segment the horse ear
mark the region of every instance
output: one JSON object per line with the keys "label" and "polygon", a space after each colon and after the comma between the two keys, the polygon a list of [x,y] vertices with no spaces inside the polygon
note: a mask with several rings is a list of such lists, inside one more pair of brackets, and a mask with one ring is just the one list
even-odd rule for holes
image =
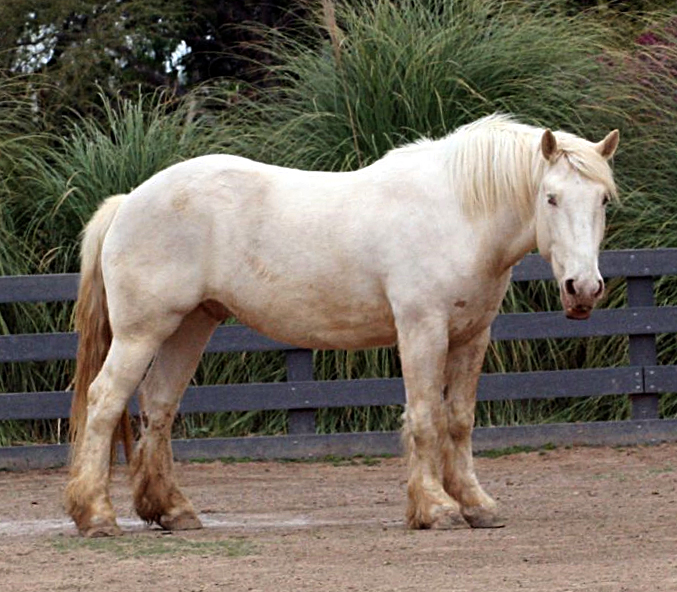
{"label": "horse ear", "polygon": [[609,133],[602,141],[595,145],[596,150],[599,152],[602,157],[606,159],[610,159],[614,154],[618,146],[619,142],[619,131],[616,129]]}
{"label": "horse ear", "polygon": [[556,139],[554,135],[550,129],[546,129],[543,134],[541,140],[541,150],[544,157],[549,162],[553,157],[557,150],[557,143]]}

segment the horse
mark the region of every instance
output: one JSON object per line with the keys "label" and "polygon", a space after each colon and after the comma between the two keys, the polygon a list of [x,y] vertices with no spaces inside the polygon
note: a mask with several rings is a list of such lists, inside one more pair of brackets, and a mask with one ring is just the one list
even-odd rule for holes
{"label": "horse", "polygon": [[[459,523],[478,529],[504,525],[496,503],[482,488],[474,470],[471,444],[477,384],[493,322],[510,281],[512,267],[534,248],[551,264],[566,317],[585,320],[605,292],[598,268],[598,255],[605,228],[605,204],[618,196],[610,164],[620,138],[616,129],[597,144],[572,134],[524,124],[505,114],[493,114],[462,127],[440,139],[422,139],[391,151],[368,166],[349,172],[318,172],[279,167],[231,155],[204,155],[163,169],[127,194],[106,199],[85,227],[81,248],[81,275],[76,314],[79,342],[71,420],[71,466],[64,504],[81,535],[91,537],[121,534],[108,492],[113,450],[122,439],[129,462],[135,510],[143,520],[169,530],[202,528],[194,507],[178,486],[173,467],[171,427],[183,393],[216,326],[232,317],[268,337],[302,348],[343,350],[398,345],[406,394],[402,436],[408,462],[406,526],[415,529]],[[141,410],[140,437],[134,451],[126,404],[137,391]]]}

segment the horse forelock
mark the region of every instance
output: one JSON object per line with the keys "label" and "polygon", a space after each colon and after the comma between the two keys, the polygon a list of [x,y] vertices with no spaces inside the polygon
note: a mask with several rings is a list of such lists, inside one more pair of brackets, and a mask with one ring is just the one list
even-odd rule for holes
{"label": "horse forelock", "polygon": [[618,191],[613,177],[613,173],[608,161],[600,155],[591,143],[574,135],[562,132],[556,132],[555,135],[560,149],[561,157],[565,158],[569,165],[580,174],[604,186],[609,196],[614,200],[618,199]]}

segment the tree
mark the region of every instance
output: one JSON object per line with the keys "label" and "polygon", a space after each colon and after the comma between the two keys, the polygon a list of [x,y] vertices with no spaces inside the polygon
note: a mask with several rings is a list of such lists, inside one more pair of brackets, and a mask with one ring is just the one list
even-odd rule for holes
{"label": "tree", "polygon": [[188,24],[182,31],[182,36],[191,52],[183,60],[189,76],[188,84],[197,84],[215,78],[226,77],[260,84],[266,78],[259,64],[271,62],[270,53],[259,49],[263,39],[256,29],[275,28],[288,31],[303,25],[303,18],[308,11],[299,0],[287,0],[282,2],[242,0],[191,0],[187,8]]}
{"label": "tree", "polygon": [[99,92],[127,95],[169,87],[180,95],[192,87],[216,77],[232,77],[260,84],[264,78],[257,62],[271,61],[270,55],[259,51],[260,38],[251,24],[283,28],[293,26],[302,10],[297,0],[278,2],[255,0],[55,0],[14,0],[0,3],[0,19],[4,30],[0,38],[0,69],[7,75],[41,75],[38,97],[42,107],[58,117],[68,110],[87,113]]}

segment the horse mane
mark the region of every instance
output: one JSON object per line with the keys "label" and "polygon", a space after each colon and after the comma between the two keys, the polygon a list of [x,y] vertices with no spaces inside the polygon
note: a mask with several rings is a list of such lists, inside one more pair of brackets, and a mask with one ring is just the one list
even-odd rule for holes
{"label": "horse mane", "polygon": [[[440,140],[422,139],[390,152],[394,154],[434,150],[441,150],[455,194],[459,196],[464,212],[472,218],[495,212],[499,205],[509,199],[520,217],[527,219],[533,215],[534,199],[547,164],[541,153],[540,142],[544,129],[520,123],[507,114],[493,114],[461,127]],[[603,184],[611,197],[617,198],[617,191],[609,164],[595,149],[591,142],[566,132],[556,131],[555,135],[558,149],[555,159],[564,158],[578,172],[586,177]]]}

